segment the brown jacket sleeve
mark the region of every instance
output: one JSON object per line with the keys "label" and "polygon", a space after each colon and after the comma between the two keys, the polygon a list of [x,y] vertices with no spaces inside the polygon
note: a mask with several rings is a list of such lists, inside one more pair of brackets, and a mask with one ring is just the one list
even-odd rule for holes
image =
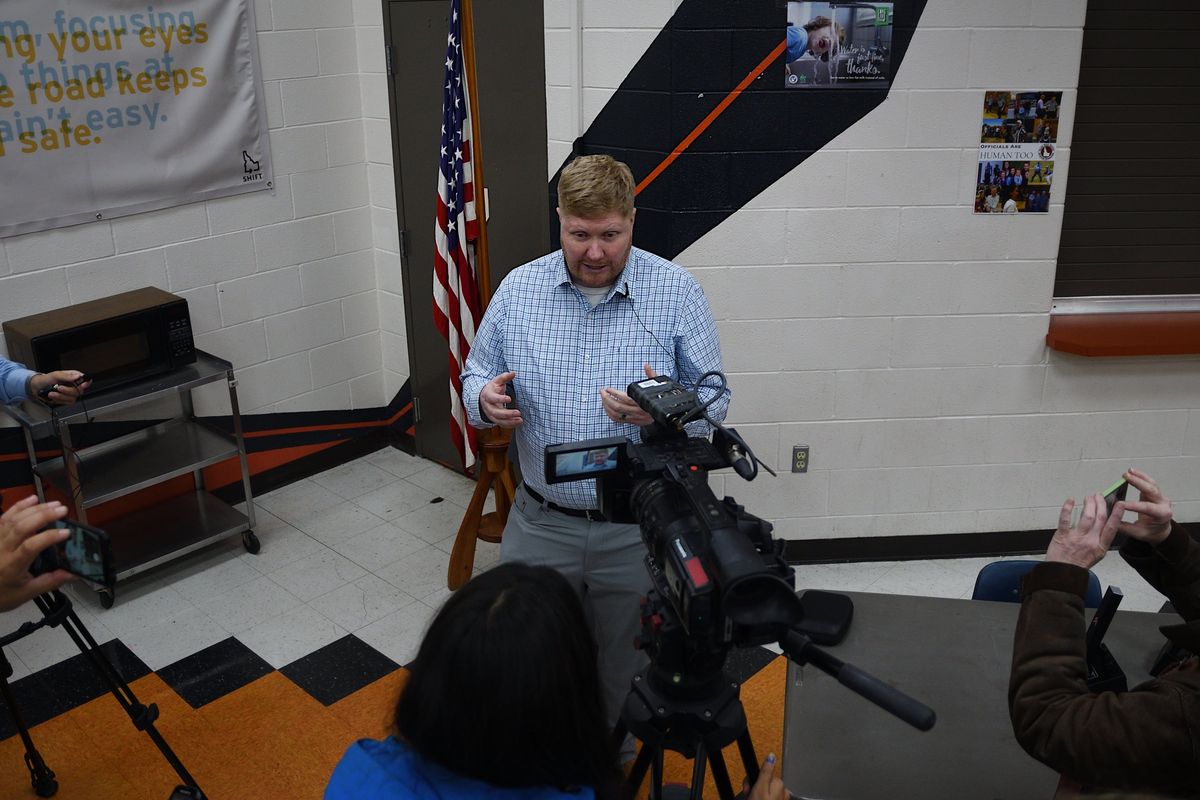
{"label": "brown jacket sleeve", "polygon": [[1200,794],[1200,672],[1175,673],[1123,693],[1090,694],[1086,681],[1085,632],[1083,598],[1087,581],[1087,571],[1068,564],[1048,563],[1037,566],[1022,582],[1022,605],[1016,630],[1009,693],[1010,716],[1018,743],[1033,757],[1081,784],[1113,788],[1138,788],[1189,796]]}
{"label": "brown jacket sleeve", "polygon": [[1121,547],[1120,554],[1152,586],[1170,599],[1180,615],[1187,621],[1200,619],[1200,545],[1183,526],[1172,522],[1172,529],[1166,540],[1155,547],[1131,538]]}

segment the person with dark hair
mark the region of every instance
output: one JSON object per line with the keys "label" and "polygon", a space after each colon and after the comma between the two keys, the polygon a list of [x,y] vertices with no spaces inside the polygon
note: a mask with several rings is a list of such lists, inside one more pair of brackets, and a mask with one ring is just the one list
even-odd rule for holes
{"label": "person with dark hair", "polygon": [[[1118,789],[1191,797],[1200,796],[1200,620],[1200,541],[1173,520],[1172,505],[1152,478],[1132,468],[1123,476],[1139,493],[1139,501],[1117,501],[1109,515],[1102,495],[1087,496],[1078,524],[1071,526],[1074,499],[1065,501],[1045,559],[1021,580],[1021,606],[1016,630],[1008,695],[1011,721],[1017,741],[1033,757],[1075,781],[1097,789]],[[1155,678],[1128,691],[1091,693],[1087,684],[1086,627],[1083,602],[1088,582],[1088,570],[1104,558],[1118,530],[1129,536],[1119,554],[1155,588],[1166,595],[1185,622],[1159,628],[1176,647],[1177,657],[1158,671]],[[1121,520],[1126,510],[1137,514],[1133,522]]]}
{"label": "person with dark hair", "polygon": [[536,798],[541,799],[611,797],[621,777],[606,721],[594,645],[579,597],[564,577],[552,568],[509,561],[473,578],[448,599],[430,624],[396,707],[394,735],[382,741],[364,739],[352,744],[335,769],[325,792],[326,800],[353,798]]}

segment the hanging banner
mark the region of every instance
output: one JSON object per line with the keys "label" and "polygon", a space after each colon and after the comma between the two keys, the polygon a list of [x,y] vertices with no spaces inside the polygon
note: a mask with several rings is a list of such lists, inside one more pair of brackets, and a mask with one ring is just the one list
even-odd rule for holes
{"label": "hanging banner", "polygon": [[1046,213],[1049,209],[1062,92],[1044,91],[1037,92],[987,91],[984,96],[980,134],[980,144],[975,213]]}
{"label": "hanging banner", "polygon": [[0,187],[0,237],[80,223],[273,187],[265,111],[252,0],[161,0],[153,5],[117,0],[5,0],[0,5]]}

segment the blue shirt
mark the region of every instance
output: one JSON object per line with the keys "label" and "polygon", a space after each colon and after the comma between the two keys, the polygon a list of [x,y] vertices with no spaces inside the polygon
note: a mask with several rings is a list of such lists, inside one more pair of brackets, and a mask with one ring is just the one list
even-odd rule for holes
{"label": "blue shirt", "polygon": [[[671,377],[691,389],[704,372],[723,369],[714,319],[702,289],[686,269],[641,249],[632,248],[624,269],[603,301],[593,308],[581,292],[573,286],[561,250],[514,269],[500,285],[481,322],[462,374],[463,398],[469,420],[475,428],[491,425],[482,419],[478,399],[484,384],[503,372],[514,371],[515,402],[524,422],[514,430],[524,482],[548,500],[569,508],[596,508],[595,479],[546,484],[544,477],[544,446],[615,435],[640,439],[637,425],[613,423],[604,413],[599,392],[605,386],[625,391],[630,383],[644,379],[643,363],[650,363],[657,374]],[[731,394],[727,387],[706,411],[711,418],[720,422],[726,416]],[[710,426],[702,421],[687,424],[689,436],[707,436]],[[698,392],[702,403],[718,394],[712,378]]]}
{"label": "blue shirt", "polygon": [[27,369],[22,365],[0,356],[0,403],[5,404],[16,402],[26,398],[26,388],[28,380],[37,373]]}
{"label": "blue shirt", "polygon": [[799,59],[804,56],[808,48],[808,33],[804,28],[790,25],[786,29],[786,40],[787,44],[786,55],[786,61],[789,63]]}
{"label": "blue shirt", "polygon": [[481,781],[461,776],[435,763],[427,762],[394,736],[382,741],[363,739],[352,744],[334,769],[324,794],[326,800],[595,800],[592,788],[582,788],[570,794],[551,787],[496,787]]}

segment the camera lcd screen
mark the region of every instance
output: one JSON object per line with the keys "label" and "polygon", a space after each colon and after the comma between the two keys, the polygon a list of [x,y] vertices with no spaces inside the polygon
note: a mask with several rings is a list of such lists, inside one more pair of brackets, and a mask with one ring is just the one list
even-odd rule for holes
{"label": "camera lcd screen", "polygon": [[595,474],[610,472],[618,468],[618,455],[616,446],[610,446],[572,452],[558,453],[554,455],[555,461],[554,471],[557,476],[562,477],[577,475],[585,477]]}
{"label": "camera lcd screen", "polygon": [[111,558],[107,534],[98,529],[88,527],[69,520],[59,520],[54,523],[54,527],[71,530],[71,536],[53,547],[54,565],[97,584],[106,585],[112,584],[112,573]]}

